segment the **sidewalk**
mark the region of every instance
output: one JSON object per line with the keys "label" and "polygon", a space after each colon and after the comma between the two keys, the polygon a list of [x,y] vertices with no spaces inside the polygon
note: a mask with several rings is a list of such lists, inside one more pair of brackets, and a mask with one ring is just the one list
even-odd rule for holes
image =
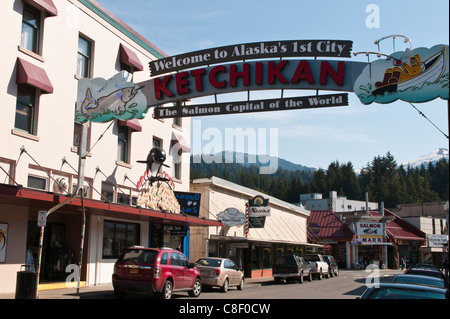
{"label": "sidewalk", "polygon": [[[79,288],[79,294],[77,294],[77,288],[62,288],[58,289],[38,290],[38,299],[115,299],[113,292],[113,288],[112,283],[107,283],[94,286],[87,286]],[[245,279],[245,285],[261,285],[266,282],[273,281],[273,277],[267,277],[263,278]],[[0,293],[0,299],[15,299],[15,292],[10,293]]]}

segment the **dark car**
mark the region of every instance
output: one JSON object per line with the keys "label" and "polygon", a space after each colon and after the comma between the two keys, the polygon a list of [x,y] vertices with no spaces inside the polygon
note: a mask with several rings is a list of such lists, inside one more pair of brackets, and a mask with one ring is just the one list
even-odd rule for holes
{"label": "dark car", "polygon": [[191,297],[199,297],[202,288],[200,274],[199,270],[179,251],[168,248],[153,248],[133,247],[127,249],[119,258],[115,264],[112,280],[115,296],[122,299],[128,293],[142,293],[157,294],[164,299],[170,299],[173,292],[183,291],[188,292]]}
{"label": "dark car", "polygon": [[339,269],[337,263],[332,255],[323,255],[323,259],[328,263],[329,269],[329,274],[331,277],[340,275],[339,274]]}
{"label": "dark car", "polygon": [[366,289],[360,299],[448,299],[448,294],[446,289],[437,288],[428,286],[420,285],[397,283],[380,283]]}
{"label": "dark car", "polygon": [[429,269],[440,270],[439,267],[436,266],[432,264],[428,263],[417,263],[409,267],[412,268],[418,268]]}
{"label": "dark car", "polygon": [[429,276],[438,278],[442,278],[445,282],[447,280],[442,272],[443,271],[433,269],[425,268],[410,268],[405,271],[405,274],[412,274],[425,276]]}
{"label": "dark car", "polygon": [[287,281],[291,279],[297,280],[299,283],[303,283],[305,277],[307,277],[309,281],[312,281],[312,274],[310,266],[306,263],[304,259],[294,254],[286,254],[277,256],[276,257],[272,269],[272,275],[275,281],[279,282],[283,280]]}
{"label": "dark car", "polygon": [[421,285],[426,285],[445,289],[447,286],[444,280],[440,278],[428,276],[419,275],[407,274],[398,274],[400,275],[395,275],[392,280],[394,282],[407,283]]}

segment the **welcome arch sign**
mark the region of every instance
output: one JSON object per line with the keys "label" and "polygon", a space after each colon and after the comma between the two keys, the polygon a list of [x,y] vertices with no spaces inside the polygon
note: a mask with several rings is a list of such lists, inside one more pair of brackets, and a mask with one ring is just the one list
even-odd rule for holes
{"label": "welcome arch sign", "polygon": [[[81,79],[79,85],[77,121],[103,122],[115,119],[127,120],[134,118],[144,118],[150,107],[154,107],[153,118],[171,118],[272,111],[344,106],[348,106],[348,92],[354,92],[363,104],[378,103],[390,103],[399,99],[410,102],[425,102],[439,97],[448,100],[449,92],[449,68],[448,45],[437,45],[430,48],[409,49],[393,53],[389,55],[377,53],[378,59],[373,62],[350,61],[353,42],[346,40],[292,40],[286,41],[257,42],[219,47],[172,56],[149,62],[151,79],[137,84],[129,83],[122,74],[109,80],[99,79]],[[183,101],[199,97],[220,95],[224,93],[267,90],[300,90],[316,90],[316,95],[295,97],[266,99],[228,102],[188,105],[184,105]],[[320,91],[337,91],[336,94],[318,95]]]}

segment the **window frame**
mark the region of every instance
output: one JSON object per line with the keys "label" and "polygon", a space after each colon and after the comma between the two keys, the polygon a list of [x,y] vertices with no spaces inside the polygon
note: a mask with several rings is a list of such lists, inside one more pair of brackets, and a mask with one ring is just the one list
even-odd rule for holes
{"label": "window frame", "polygon": [[[118,135],[117,150],[117,161],[120,162],[128,164],[132,163],[131,162],[131,148],[130,150],[131,144],[131,131],[128,127],[124,126],[118,126],[118,132],[117,137]],[[121,134],[125,135],[125,139],[121,138]]]}
{"label": "window frame", "polygon": [[[45,18],[40,10],[26,3],[24,3],[22,15],[22,22],[21,33],[20,48],[21,48],[38,55],[41,56],[42,47],[41,42],[41,38],[43,26],[43,21]],[[25,25],[33,30],[31,49],[25,45],[24,41],[24,25]],[[25,13],[27,12],[33,14],[34,17],[36,17],[36,25],[34,25],[27,20],[25,20]]]}
{"label": "window frame", "polygon": [[[92,78],[93,53],[94,49],[94,41],[84,35],[80,33],[78,39],[77,57],[77,61],[76,76],[80,78]],[[83,40],[87,42],[88,46],[88,50],[87,55],[79,50],[80,44],[80,40]],[[87,63],[87,64],[84,68],[84,72],[81,72],[80,63],[80,55],[82,59],[86,59]]]}
{"label": "window frame", "polygon": [[[37,135],[37,125],[38,103],[38,91],[40,90],[33,86],[27,84],[18,84],[17,90],[16,101],[15,115],[14,122],[14,129],[27,134],[33,135]],[[19,112],[17,107],[19,106],[26,107],[30,109],[30,114],[26,114],[27,120],[27,126],[29,126],[29,130],[17,126],[17,116]],[[31,102],[30,104],[20,99],[19,94],[21,90],[30,90],[30,98]]]}
{"label": "window frame", "polygon": [[[125,242],[129,242],[128,235],[128,227],[130,226],[134,227],[134,237],[133,244],[127,247],[123,247],[122,246],[123,250],[134,245],[140,245],[141,241],[141,223],[133,223],[115,220],[104,219],[103,223],[103,227],[102,254],[102,259],[116,259],[120,256],[123,251],[119,251],[119,247],[114,247],[119,239],[117,239],[117,226],[125,226],[126,231],[125,232],[126,235]],[[112,238],[111,249],[111,253],[105,255],[105,232],[106,234],[105,228],[107,224],[114,224],[114,232],[113,230],[114,237]]]}

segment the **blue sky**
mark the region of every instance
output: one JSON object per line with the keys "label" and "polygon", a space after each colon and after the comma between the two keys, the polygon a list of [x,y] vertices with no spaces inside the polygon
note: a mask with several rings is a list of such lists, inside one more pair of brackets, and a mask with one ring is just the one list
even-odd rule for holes
{"label": "blue sky", "polygon": [[[359,0],[337,1],[326,0],[308,1],[225,0],[221,1],[191,0],[97,0],[102,5],[166,53],[171,55],[227,45],[264,41],[322,39],[353,40],[353,52],[378,50],[373,41],[388,35],[399,34],[407,36],[412,40],[413,47],[431,47],[437,44],[449,44],[449,1],[435,0],[426,2],[414,0],[402,1],[363,1]],[[421,156],[441,147],[448,148],[448,139],[425,119],[408,103],[401,101],[389,104],[362,105],[354,93],[349,93],[349,106],[309,110],[269,112],[259,114],[227,115],[192,118],[197,128],[220,130],[225,136],[225,129],[250,128],[256,132],[260,129],[266,129],[268,140],[270,128],[278,128],[278,142],[267,146],[276,148],[277,156],[307,166],[326,169],[332,161],[343,163],[352,162],[355,169],[360,169],[378,155],[383,156],[389,151],[399,163]],[[420,110],[438,127],[448,135],[447,100],[437,99],[430,102],[413,104]],[[366,7],[372,4],[379,8],[379,27],[368,28],[365,21],[372,12],[366,12]],[[381,51],[387,54],[393,53],[392,39],[381,42]],[[399,39],[395,43],[397,52],[409,46]],[[310,91],[296,91],[291,96],[316,94]],[[367,62],[366,55],[360,55],[350,60]],[[279,97],[280,92],[272,91],[267,98]],[[201,146],[209,143],[205,138]]]}

